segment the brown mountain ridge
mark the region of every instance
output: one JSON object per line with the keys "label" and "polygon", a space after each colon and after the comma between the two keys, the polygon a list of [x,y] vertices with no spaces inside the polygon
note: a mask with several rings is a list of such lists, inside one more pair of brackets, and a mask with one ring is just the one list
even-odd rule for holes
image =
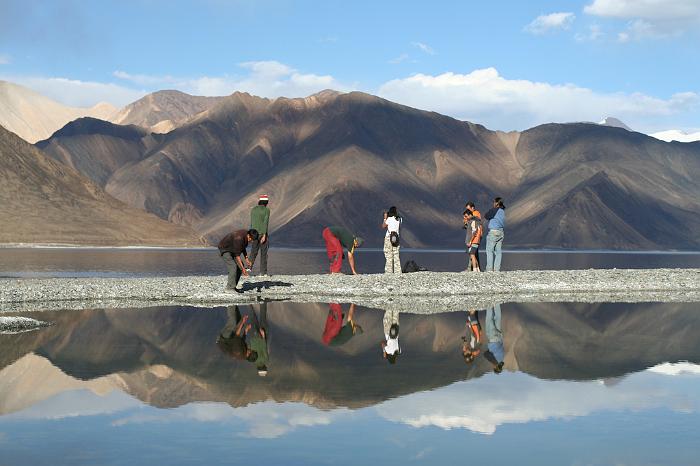
{"label": "brown mountain ridge", "polygon": [[376,246],[381,245],[381,211],[396,204],[404,216],[402,239],[404,246],[460,247],[463,239],[460,214],[465,201],[473,198],[484,212],[494,195],[503,196],[507,204],[506,247],[646,249],[698,249],[700,238],[695,232],[700,228],[700,144],[666,143],[639,133],[593,124],[547,124],[522,132],[503,133],[435,113],[410,108],[368,94],[325,91],[306,98],[270,100],[236,92],[164,135],[85,119],[74,121],[39,145],[49,156],[75,167],[121,201],[174,222],[186,224],[213,241],[232,228],[248,226],[248,213],[261,192],[271,195],[273,244],[292,246],[322,245],[320,231],[329,224],[344,224]]}
{"label": "brown mountain ridge", "polygon": [[202,244],[198,235],[187,227],[166,222],[149,213],[130,207],[109,195],[89,179],[72,168],[50,158],[15,134],[0,126],[0,222],[3,226],[0,232],[0,243],[31,243],[109,245],[151,245],[196,246]]}

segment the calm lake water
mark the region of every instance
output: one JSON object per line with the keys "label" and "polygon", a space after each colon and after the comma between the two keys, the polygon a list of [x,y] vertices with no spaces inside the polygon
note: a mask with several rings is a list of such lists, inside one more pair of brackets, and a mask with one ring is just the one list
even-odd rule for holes
{"label": "calm lake water", "polygon": [[[25,333],[0,336],[0,465],[50,464],[195,464],[246,463],[259,465],[358,464],[509,464],[697,464],[697,442],[700,431],[700,311],[698,304],[508,304],[476,312],[471,318],[482,327],[475,360],[465,363],[462,337],[467,335],[467,311],[426,316],[411,314],[401,309],[352,309],[354,336],[346,321],[351,310],[348,304],[268,302],[247,306],[212,308],[172,307],[24,313],[54,323],[51,327]],[[259,377],[256,364],[240,358],[228,340],[221,341],[242,317],[266,329],[268,356],[266,377]],[[383,357],[384,319],[398,321],[400,354],[392,365]],[[493,371],[502,362],[502,372]]]}
{"label": "calm lake water", "polygon": [[[216,249],[126,249],[0,248],[0,277],[129,276],[217,275],[225,273],[225,267]],[[597,251],[577,252],[529,251],[525,252],[506,251],[503,256],[502,270],[515,270],[611,268],[700,268],[700,253],[695,252],[671,253],[628,253]],[[269,272],[273,274],[327,273],[328,263],[325,251],[320,249],[301,250],[291,249],[271,249],[269,261]],[[413,260],[427,269],[437,271],[460,271],[466,268],[466,253],[458,251],[413,250],[402,250],[401,261]],[[380,250],[358,250],[356,257],[358,271],[362,273],[381,273],[384,269],[384,256]],[[482,269],[486,263],[485,255],[481,254]],[[346,262],[343,270],[350,272]]]}
{"label": "calm lake water", "polygon": [[[0,465],[55,464],[97,465],[214,464],[297,465],[378,463],[384,465],[473,463],[477,464],[596,465],[621,464],[647,465],[698,464],[697,445],[700,434],[700,303],[580,304],[566,303],[508,304],[488,309],[428,315],[411,314],[411,309],[369,309],[341,303],[298,304],[286,302],[261,302],[255,305],[212,308],[175,307],[10,313],[52,322],[52,326],[24,333],[0,335]],[[215,250],[17,249],[0,249],[0,277],[223,275],[224,266]],[[504,254],[504,269],[700,267],[700,254],[624,254],[599,252],[582,253],[512,252]],[[273,250],[270,261],[271,273],[325,273],[326,261],[324,251]],[[465,256],[460,252],[403,251],[402,260],[412,259],[431,270],[462,270]],[[261,359],[252,363],[244,358],[240,340],[228,337],[242,319],[254,324],[245,344],[260,349]],[[380,251],[361,251],[357,258],[360,272],[381,272],[383,257]],[[380,346],[392,322],[397,323],[399,353],[392,365]],[[467,319],[474,323],[479,340],[469,338]],[[265,339],[252,340],[256,328],[264,328]],[[266,362],[267,375],[259,376],[258,365]],[[465,361],[465,346],[474,359]]]}

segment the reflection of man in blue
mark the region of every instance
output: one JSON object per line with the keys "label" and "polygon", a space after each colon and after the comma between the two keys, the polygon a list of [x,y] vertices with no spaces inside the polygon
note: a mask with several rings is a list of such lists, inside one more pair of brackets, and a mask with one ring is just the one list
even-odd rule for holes
{"label": "reflection of man in blue", "polygon": [[487,309],[486,318],[486,334],[488,341],[488,349],[483,356],[493,365],[494,371],[497,374],[502,372],[504,363],[503,361],[504,357],[503,336],[501,324],[501,312],[500,303]]}

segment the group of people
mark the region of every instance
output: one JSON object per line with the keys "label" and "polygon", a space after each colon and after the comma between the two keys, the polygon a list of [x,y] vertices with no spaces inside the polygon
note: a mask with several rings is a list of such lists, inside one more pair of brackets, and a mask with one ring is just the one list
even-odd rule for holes
{"label": "group of people", "polygon": [[[485,250],[487,260],[486,271],[500,271],[502,258],[502,245],[504,237],[505,219],[505,206],[502,198],[496,196],[491,209],[483,216],[488,222],[488,232],[486,236],[486,246]],[[481,214],[476,208],[474,202],[470,201],[465,204],[463,215],[463,228],[467,230],[465,240],[466,249],[468,257],[467,262],[467,271],[481,271],[479,259],[479,248],[483,235],[483,222]]]}
{"label": "group of people", "polygon": [[[262,301],[257,312],[254,306],[250,306],[250,310],[242,315],[238,305],[227,307],[228,319],[217,340],[217,344],[222,351],[235,359],[247,361],[255,365],[259,376],[265,377],[268,371],[269,357],[269,337],[267,319],[267,302]],[[462,338],[462,354],[466,364],[471,365],[480,355],[491,365],[495,373],[502,372],[504,364],[504,351],[500,304],[487,309],[485,313],[485,336],[479,318],[479,311],[470,309],[467,313],[466,333]],[[340,346],[346,344],[356,335],[364,333],[363,329],[356,321],[355,316],[356,308],[355,304],[350,304],[347,313],[343,311],[343,306],[339,303],[329,303],[329,310],[320,342],[327,346]],[[383,358],[390,364],[396,364],[401,352],[399,341],[399,310],[395,307],[387,307],[382,320],[383,333],[384,337],[379,344]]]}
{"label": "group of people", "polygon": [[[241,276],[249,276],[259,253],[260,259],[260,277],[267,277],[267,272],[269,243],[269,221],[270,217],[269,196],[261,195],[256,206],[250,211],[250,228],[233,231],[222,238],[217,247],[228,271],[227,289],[243,293],[240,283]],[[467,202],[463,214],[463,228],[467,230],[465,240],[467,256],[467,271],[481,271],[479,256],[480,244],[483,238],[484,221],[488,221],[485,247],[486,257],[486,271],[500,271],[501,265],[505,223],[505,206],[502,198],[496,196],[491,207],[483,217],[472,201]],[[364,239],[342,226],[330,226],[323,229],[322,233],[329,262],[330,273],[341,273],[343,261],[347,254],[348,263],[352,274],[357,274],[355,258],[355,250],[363,245]],[[385,273],[401,273],[402,269],[400,260],[401,228],[403,220],[396,207],[393,206],[384,212],[381,228],[385,230],[383,249],[385,257]],[[250,244],[251,253],[249,258],[246,250]]]}

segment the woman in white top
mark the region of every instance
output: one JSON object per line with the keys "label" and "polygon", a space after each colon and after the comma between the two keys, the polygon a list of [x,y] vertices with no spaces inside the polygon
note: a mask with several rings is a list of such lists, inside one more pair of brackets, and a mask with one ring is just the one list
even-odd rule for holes
{"label": "woman in white top", "polygon": [[399,231],[402,220],[397,211],[396,207],[392,206],[389,211],[384,213],[384,218],[382,226],[386,231],[384,243],[385,267],[385,273],[401,273],[401,265],[399,255]]}

